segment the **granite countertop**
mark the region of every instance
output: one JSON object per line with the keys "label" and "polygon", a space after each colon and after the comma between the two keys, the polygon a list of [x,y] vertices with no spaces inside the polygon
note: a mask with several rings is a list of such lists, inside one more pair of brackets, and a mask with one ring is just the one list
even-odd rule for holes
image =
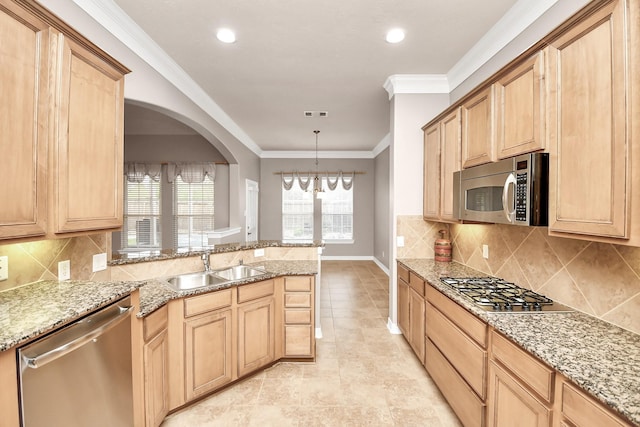
{"label": "granite countertop", "polygon": [[255,267],[262,267],[267,273],[262,275],[240,280],[188,290],[176,291],[168,287],[168,284],[161,279],[149,280],[145,286],[140,289],[140,311],[136,316],[140,318],[144,317],[166,304],[169,300],[216,291],[228,288],[281,276],[310,275],[318,273],[318,261],[294,260],[290,261],[266,261],[254,263],[249,263],[244,265]]}
{"label": "granite countertop", "polygon": [[151,313],[173,299],[200,294],[285,275],[310,275],[318,273],[318,261],[266,261],[246,265],[256,267],[263,267],[268,273],[253,278],[179,292],[173,290],[161,279],[143,281],[121,282],[57,281],[39,281],[0,293],[0,352],[27,342],[41,335],[52,331],[99,308],[128,295],[136,289],[140,289],[140,310],[135,316],[141,318]]}
{"label": "granite countertop", "polygon": [[496,313],[483,310],[439,280],[441,276],[462,277],[486,276],[486,274],[454,262],[442,263],[427,259],[398,259],[400,263],[420,276],[434,287],[555,369],[599,400],[635,424],[640,425],[640,335],[628,331],[580,312],[510,313]]}
{"label": "granite countertop", "polygon": [[112,259],[108,265],[120,265],[162,260],[181,258],[194,256],[198,256],[204,253],[214,254],[272,247],[321,247],[325,245],[320,241],[311,241],[307,242],[278,240],[261,240],[256,242],[244,243],[231,243],[219,244],[212,247],[195,250],[163,250],[147,251],[124,253],[116,253],[112,254]]}
{"label": "granite countertop", "polygon": [[99,308],[126,296],[144,284],[144,282],[101,282],[79,281],[39,281],[6,291],[0,293],[0,351],[4,351],[51,331]]}

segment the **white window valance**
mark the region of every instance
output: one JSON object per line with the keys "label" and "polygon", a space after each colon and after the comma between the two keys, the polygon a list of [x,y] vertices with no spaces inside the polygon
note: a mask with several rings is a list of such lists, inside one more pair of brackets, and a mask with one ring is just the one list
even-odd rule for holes
{"label": "white window valance", "polygon": [[145,163],[127,162],[124,166],[124,173],[126,177],[128,182],[136,183],[140,183],[144,181],[145,176],[149,176],[153,181],[158,182],[160,181],[161,173],[161,163]]}
{"label": "white window valance", "polygon": [[202,183],[207,175],[213,181],[215,181],[215,170],[216,168],[214,163],[169,163],[167,166],[167,173],[168,181],[172,184],[175,180],[179,175],[185,183]]}
{"label": "white window valance", "polygon": [[[308,188],[313,179],[311,172],[302,173],[297,171],[289,174],[291,175],[288,179],[285,172],[280,172],[282,179],[282,183],[284,190],[291,190],[292,186],[297,178],[299,185],[302,190],[307,191]],[[340,170],[337,174],[332,172],[332,175],[336,175],[335,179],[331,181],[329,172],[324,173],[329,191],[335,190],[337,188],[338,182],[342,182],[342,188],[348,191],[352,188],[355,176],[355,171],[350,173],[344,173]]]}
{"label": "white window valance", "polygon": [[342,171],[339,171],[333,182],[331,180],[328,171],[325,175],[326,177],[327,187],[332,191],[337,188],[338,182],[341,182],[343,189],[348,191],[352,188],[355,175],[355,172],[353,172],[349,175],[345,175]]}

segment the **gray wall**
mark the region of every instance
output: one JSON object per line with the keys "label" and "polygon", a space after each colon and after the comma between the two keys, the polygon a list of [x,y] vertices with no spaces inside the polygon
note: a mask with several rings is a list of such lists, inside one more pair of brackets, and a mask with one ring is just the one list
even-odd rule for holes
{"label": "gray wall", "polygon": [[[154,163],[177,162],[224,162],[224,158],[219,151],[200,135],[125,135],[124,156],[126,162],[134,161]],[[230,192],[229,165],[223,164],[217,164],[215,182],[215,229],[228,228],[230,220]],[[163,174],[163,190],[162,194],[163,212],[170,212],[172,208],[170,188],[166,180],[167,175]],[[112,249],[115,253],[120,248],[120,232],[114,232],[112,240]],[[173,245],[172,237],[163,232],[163,246],[170,249]],[[173,225],[169,216],[163,216],[163,231],[172,229]]]}
{"label": "gray wall", "polygon": [[[352,258],[373,256],[374,224],[374,188],[375,176],[373,159],[319,159],[319,171],[364,171],[365,175],[356,175],[354,185],[354,244],[327,244],[322,256],[331,256]],[[281,218],[282,198],[282,191],[281,176],[273,172],[298,170],[304,172],[315,170],[315,159],[261,159],[259,238],[269,240],[274,239],[278,240],[282,238],[282,222]]]}
{"label": "gray wall", "polygon": [[391,231],[389,227],[389,209],[390,199],[389,195],[390,171],[390,148],[387,148],[375,158],[374,165],[374,257],[387,268],[389,268],[390,250],[389,252]]}

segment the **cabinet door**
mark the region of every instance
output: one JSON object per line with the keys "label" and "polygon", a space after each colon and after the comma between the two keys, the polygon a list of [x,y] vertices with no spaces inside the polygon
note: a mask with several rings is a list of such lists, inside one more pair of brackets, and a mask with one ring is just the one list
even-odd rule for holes
{"label": "cabinet door", "polygon": [[496,138],[498,153],[498,158],[505,158],[545,148],[544,129],[544,115],[542,110],[544,85],[540,84],[544,76],[544,52],[539,52],[515,68],[497,81],[495,85],[496,101]]}
{"label": "cabinet door", "polygon": [[243,304],[238,306],[238,376],[241,377],[273,361],[275,357],[275,306],[274,297],[266,298],[250,303]]}
{"label": "cabinet door", "polygon": [[60,36],[58,40],[61,58],[58,68],[56,101],[54,167],[54,197],[53,205],[55,222],[54,233],[60,233],[121,227],[123,215],[123,90],[124,79],[122,72],[100,58],[93,52],[70,39]]}
{"label": "cabinet door", "polygon": [[144,363],[145,414],[147,427],[155,427],[160,425],[169,411],[168,392],[168,353],[167,330],[165,329],[144,345],[143,353]]}
{"label": "cabinet door", "polygon": [[493,86],[490,86],[473,97],[463,104],[461,108],[462,122],[462,166],[465,168],[481,164],[492,162],[496,160],[493,137]]}
{"label": "cabinet door", "polygon": [[28,14],[21,8],[8,1],[1,1],[0,6],[0,48],[0,80],[2,84],[2,96],[0,100],[0,163],[4,183],[0,188],[2,204],[0,211],[0,239],[44,235],[46,231],[46,214],[47,130],[48,116],[50,31],[47,24]]}
{"label": "cabinet door", "polygon": [[628,237],[630,179],[630,166],[629,151],[631,143],[626,123],[631,123],[630,111],[627,107],[628,63],[628,48],[626,40],[625,1],[617,0],[605,6],[551,42],[548,49],[549,85],[548,99],[550,156],[549,197],[549,231],[622,238]]}
{"label": "cabinet door", "polygon": [[461,148],[460,131],[460,109],[456,109],[441,121],[440,130],[441,147],[440,152],[440,168],[441,172],[440,181],[440,219],[446,221],[457,221],[454,215],[453,208],[454,188],[453,173],[460,170],[460,152]]}
{"label": "cabinet door", "polygon": [[425,303],[424,298],[412,289],[409,289],[410,325],[410,344],[421,362],[424,363],[425,325]]}
{"label": "cabinet door", "polygon": [[295,325],[285,325],[284,330],[285,348],[284,355],[287,357],[309,357],[313,356],[313,344],[314,336],[312,328],[310,324],[301,324]]}
{"label": "cabinet door", "polygon": [[528,427],[551,427],[551,411],[539,401],[525,388],[500,367],[492,362],[490,366],[490,373],[489,396],[487,400],[488,410],[488,425],[496,427],[509,427],[513,426]]}
{"label": "cabinet door", "polygon": [[439,220],[440,210],[440,123],[436,124],[424,130],[424,185],[423,208],[423,215],[424,219],[428,219]]}
{"label": "cabinet door", "polygon": [[232,310],[214,312],[185,320],[185,347],[186,397],[187,401],[191,400],[206,392],[216,389],[232,380]]}
{"label": "cabinet door", "polygon": [[398,324],[399,328],[407,340],[410,340],[409,331],[410,333],[409,300],[409,285],[402,280],[398,278]]}

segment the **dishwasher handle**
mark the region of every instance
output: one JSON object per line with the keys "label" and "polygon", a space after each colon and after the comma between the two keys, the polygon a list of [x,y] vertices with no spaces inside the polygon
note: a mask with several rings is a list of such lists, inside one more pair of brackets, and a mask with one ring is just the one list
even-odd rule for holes
{"label": "dishwasher handle", "polygon": [[27,355],[26,352],[21,352],[22,366],[22,370],[29,368],[35,369],[40,368],[69,353],[89,342],[96,339],[122,321],[133,310],[133,306],[128,306],[124,307],[116,305],[108,308],[86,318],[68,327],[65,331],[66,335],[71,335],[63,343],[55,345],[53,348],[45,349],[40,353],[35,355]]}

